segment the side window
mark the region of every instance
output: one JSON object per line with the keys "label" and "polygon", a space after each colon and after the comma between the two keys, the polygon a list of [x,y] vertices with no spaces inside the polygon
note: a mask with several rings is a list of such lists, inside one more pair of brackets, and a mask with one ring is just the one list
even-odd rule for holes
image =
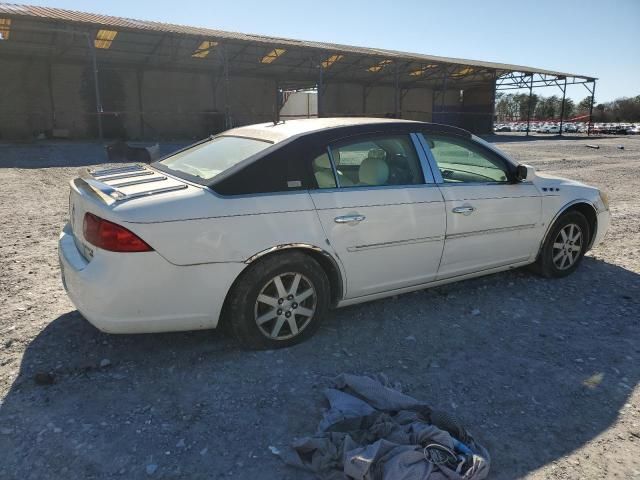
{"label": "side window", "polygon": [[474,142],[462,138],[432,135],[424,135],[430,148],[445,183],[469,183],[508,182],[509,176],[507,167],[499,157],[495,156],[478,146]]}
{"label": "side window", "polygon": [[[339,144],[331,150],[336,169],[336,173],[340,187],[403,185],[422,184],[424,182],[419,159],[410,137],[406,135],[390,135],[374,137]],[[324,160],[321,155],[313,161],[314,174],[320,188],[328,188],[321,185],[325,178],[324,173],[321,169]],[[334,185],[332,180],[329,184]]]}

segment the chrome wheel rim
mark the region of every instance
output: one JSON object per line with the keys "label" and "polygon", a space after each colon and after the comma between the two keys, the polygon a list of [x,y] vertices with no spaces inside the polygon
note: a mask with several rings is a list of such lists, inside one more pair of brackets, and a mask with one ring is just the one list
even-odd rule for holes
{"label": "chrome wheel rim", "polygon": [[317,302],[317,294],[314,286],[308,278],[299,273],[288,272],[275,276],[265,284],[258,295],[255,303],[254,314],[255,321],[261,333],[271,340],[287,340],[300,334],[310,323],[315,313]]}
{"label": "chrome wheel rim", "polygon": [[572,223],[563,227],[558,233],[553,244],[552,259],[555,266],[560,270],[565,270],[573,266],[578,259],[582,250],[583,240],[582,229],[576,224]]}

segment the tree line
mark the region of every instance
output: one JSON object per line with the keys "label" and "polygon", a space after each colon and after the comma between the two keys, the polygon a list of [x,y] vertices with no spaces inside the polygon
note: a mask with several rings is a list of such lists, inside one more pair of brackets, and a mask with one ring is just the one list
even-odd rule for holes
{"label": "tree line", "polygon": [[[530,107],[532,120],[542,120],[559,121],[562,111],[562,98],[556,95],[546,97],[532,93],[531,99],[527,93],[507,94],[503,92],[496,92],[496,107],[495,111],[499,121],[526,121],[528,112]],[[640,95],[633,97],[622,97],[610,102],[596,103],[593,109],[593,122],[640,122]],[[587,120],[590,111],[591,97],[587,96],[577,104],[570,98],[565,99],[563,119],[567,120],[581,116],[580,120]]]}

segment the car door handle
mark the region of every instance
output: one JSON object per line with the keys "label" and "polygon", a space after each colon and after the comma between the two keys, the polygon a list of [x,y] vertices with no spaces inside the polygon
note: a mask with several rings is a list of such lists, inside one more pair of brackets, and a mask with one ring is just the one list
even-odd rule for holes
{"label": "car door handle", "polygon": [[357,223],[362,221],[366,218],[364,215],[354,214],[352,215],[348,215],[335,217],[334,222],[335,220],[335,223],[343,224],[348,223]]}
{"label": "car door handle", "polygon": [[470,206],[462,206],[460,207],[456,207],[451,210],[453,211],[451,212],[460,214],[467,215],[471,214],[475,209],[474,207]]}

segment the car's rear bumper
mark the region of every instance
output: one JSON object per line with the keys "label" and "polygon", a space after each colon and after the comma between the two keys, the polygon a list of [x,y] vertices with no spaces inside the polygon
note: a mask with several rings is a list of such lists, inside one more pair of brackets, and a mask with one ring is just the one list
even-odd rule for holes
{"label": "car's rear bumper", "polygon": [[145,333],[215,328],[228,290],[245,265],[240,263],[221,263],[185,266],[174,266],[156,252],[134,253],[115,253],[97,249],[89,262],[81,255],[76,246],[71,228],[68,223],[60,235],[59,244],[59,256],[63,283],[72,302],[87,320],[101,330],[110,333]]}

